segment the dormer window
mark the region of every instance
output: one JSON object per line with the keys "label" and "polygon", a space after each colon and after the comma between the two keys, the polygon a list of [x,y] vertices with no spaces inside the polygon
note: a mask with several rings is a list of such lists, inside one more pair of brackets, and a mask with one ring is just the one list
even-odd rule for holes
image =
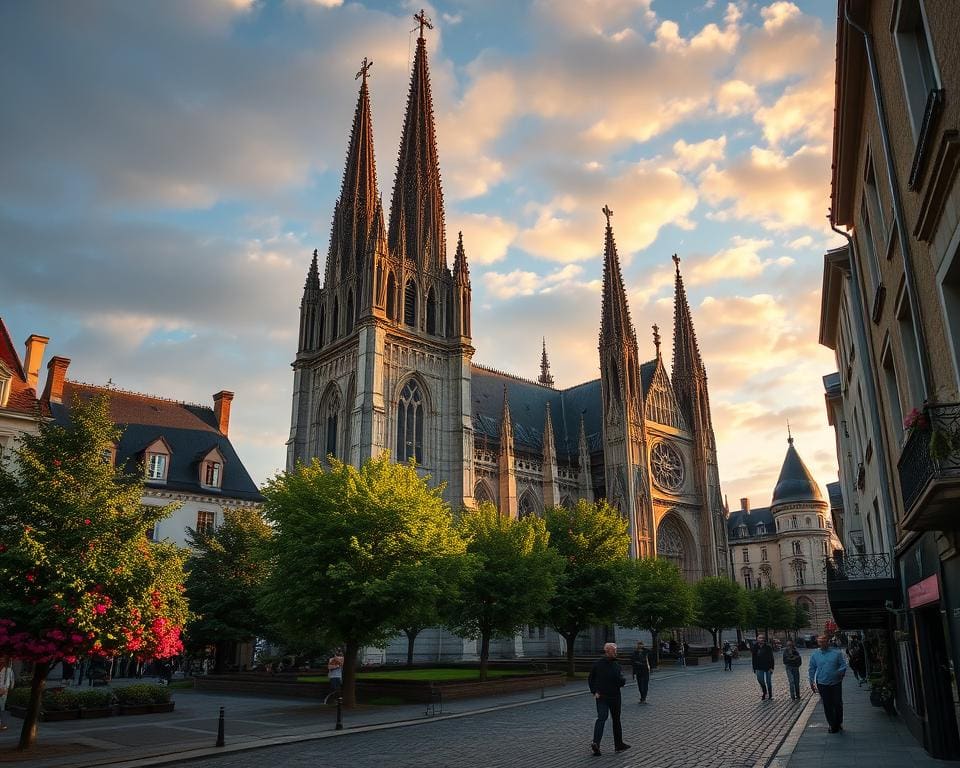
{"label": "dormer window", "polygon": [[[158,454],[148,454],[147,471],[147,478],[154,480],[165,480],[167,473],[167,456],[163,454]],[[106,462],[107,457],[104,457]]]}
{"label": "dormer window", "polygon": [[221,471],[221,463],[214,461],[208,461],[204,463],[204,484],[208,486],[219,487],[220,485]]}
{"label": "dormer window", "polygon": [[199,475],[198,479],[200,484],[204,487],[210,489],[220,489],[222,485],[224,462],[223,456],[218,447],[214,447],[205,454],[200,457]]}
{"label": "dormer window", "polygon": [[764,535],[766,532],[765,528],[765,524],[761,523],[759,523],[756,528],[756,534],[759,535]]}
{"label": "dormer window", "polygon": [[0,407],[6,407],[9,399],[12,383],[12,373],[0,362]]}
{"label": "dormer window", "polygon": [[748,527],[745,525],[741,525],[738,530],[738,535],[742,538],[747,537],[749,534]]}
{"label": "dormer window", "polygon": [[[166,441],[162,437],[149,444],[144,452],[145,475],[148,481],[155,482],[165,482],[168,476],[170,457],[172,452]],[[113,464],[113,455],[109,459],[109,463]],[[108,460],[104,451],[104,461]]]}

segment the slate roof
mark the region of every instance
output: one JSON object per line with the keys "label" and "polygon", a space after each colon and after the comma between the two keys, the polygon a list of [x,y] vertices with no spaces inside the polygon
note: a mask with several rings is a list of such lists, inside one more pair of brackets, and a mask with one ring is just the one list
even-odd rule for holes
{"label": "slate roof", "polygon": [[[28,386],[24,369],[17,349],[2,318],[0,318],[0,360],[3,364],[12,374],[10,392],[6,406],[0,410],[22,414],[34,415],[38,413],[39,402],[36,391],[33,387]],[[43,415],[48,415],[45,410]]]}
{"label": "slate roof", "polygon": [[794,448],[792,436],[788,441],[788,447],[777,483],[773,493],[772,504],[791,502],[816,501],[823,501],[823,497],[818,484]]}
{"label": "slate roof", "polygon": [[[728,537],[731,541],[743,538],[739,532],[740,527],[745,523],[749,531],[748,537],[771,534],[776,532],[773,516],[770,507],[754,508],[747,512],[741,509],[731,513],[727,519]],[[765,524],[765,530],[763,534],[758,533],[757,528],[760,523]]]}
{"label": "slate roof", "polygon": [[[135,472],[143,460],[143,451],[161,436],[171,448],[167,481],[163,483],[146,482],[147,487],[191,492],[262,502],[262,496],[240,460],[229,439],[219,431],[217,420],[211,407],[183,403],[156,397],[66,381],[63,390],[63,404],[51,403],[51,409],[56,420],[61,423],[69,421],[69,410],[75,395],[84,400],[100,393],[109,396],[112,421],[125,429],[117,447],[117,463]],[[218,448],[224,459],[221,489],[217,490],[200,485],[200,460],[214,448]]]}
{"label": "slate roof", "polygon": [[[503,392],[506,384],[514,435],[514,444],[517,449],[540,453],[543,446],[543,432],[546,404],[550,404],[558,457],[574,461],[578,456],[580,415],[584,416],[584,425],[590,452],[594,453],[602,451],[602,405],[601,382],[599,378],[562,390],[542,385],[532,381],[484,367],[475,363],[471,367],[471,395],[475,435],[481,439],[485,437],[498,443],[503,412]],[[645,395],[648,390],[656,367],[656,359],[640,365],[641,384]]]}

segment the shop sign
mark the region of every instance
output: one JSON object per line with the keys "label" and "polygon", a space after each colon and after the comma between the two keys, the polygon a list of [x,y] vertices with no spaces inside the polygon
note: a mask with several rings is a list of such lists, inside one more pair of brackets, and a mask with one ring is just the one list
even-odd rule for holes
{"label": "shop sign", "polygon": [[908,587],[908,603],[910,608],[915,608],[939,601],[940,596],[938,576],[934,574]]}

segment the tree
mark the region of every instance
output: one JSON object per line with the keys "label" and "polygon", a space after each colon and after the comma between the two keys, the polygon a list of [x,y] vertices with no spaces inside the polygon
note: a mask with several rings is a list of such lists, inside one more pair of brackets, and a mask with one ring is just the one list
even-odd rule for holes
{"label": "tree", "polygon": [[455,529],[450,510],[442,500],[440,488],[431,488],[411,464],[396,464],[384,455],[368,460],[360,469],[333,459],[328,470],[317,460],[275,477],[266,483],[264,515],[274,526],[274,534],[267,544],[270,572],[261,594],[261,611],[272,617],[281,632],[288,638],[324,638],[344,645],[343,701],[349,708],[356,704],[355,674],[358,652],[363,645],[383,645],[422,605],[425,575],[440,572],[443,560],[461,557],[465,548]]}
{"label": "tree", "polygon": [[798,602],[794,605],[793,612],[793,619],[789,628],[793,630],[795,634],[800,630],[810,625],[810,619],[808,610],[806,604],[802,602]]}
{"label": "tree", "polygon": [[756,629],[764,628],[764,633],[769,633],[770,628],[785,629],[792,625],[794,608],[789,599],[780,588],[772,585],[759,589],[748,591],[750,605],[748,612],[752,623]]}
{"label": "tree", "polygon": [[514,519],[500,515],[492,504],[484,503],[474,510],[463,510],[458,521],[458,528],[474,561],[472,569],[462,585],[460,596],[448,621],[450,628],[462,636],[480,638],[480,680],[487,680],[490,639],[497,637],[510,637],[525,625],[543,620],[563,564],[556,552],[548,546],[549,536],[544,521],[536,516]]}
{"label": "tree", "polygon": [[694,585],[694,624],[711,632],[714,650],[719,648],[719,635],[723,628],[739,626],[744,617],[743,598],[743,591],[739,584],[725,577],[718,576],[703,578]]}
{"label": "tree", "polygon": [[182,651],[180,631],[187,617],[187,605],[182,593],[183,557],[173,545],[149,543],[145,533],[173,509],[142,505],[143,478],[104,461],[122,434],[110,419],[108,399],[102,397],[73,403],[67,427],[42,419],[38,433],[21,435],[12,466],[0,466],[0,617],[0,654],[33,663],[31,694],[18,747],[26,750],[35,742],[42,694],[50,668],[61,659],[71,664],[84,655],[107,657],[128,652],[142,658],[166,658]]}
{"label": "tree", "polygon": [[213,531],[188,530],[188,538],[192,551],[187,562],[186,592],[193,615],[187,626],[187,640],[192,647],[215,645],[215,673],[224,673],[234,644],[250,641],[265,629],[267,622],[252,599],[267,575],[266,545],[273,531],[257,510],[248,508],[226,509],[222,524]]}
{"label": "tree", "polygon": [[624,620],[627,625],[651,631],[654,666],[659,663],[659,634],[666,629],[688,625],[693,617],[693,600],[692,591],[675,564],[660,558],[646,558],[633,561],[632,601]]}
{"label": "tree", "polygon": [[582,500],[572,509],[557,507],[545,510],[545,518],[550,547],[560,556],[563,567],[556,584],[556,591],[548,606],[547,621],[566,641],[568,678],[575,677],[574,644],[579,633],[590,626],[613,623],[624,613],[629,605],[629,542],[627,522],[617,511],[604,502],[592,503]]}

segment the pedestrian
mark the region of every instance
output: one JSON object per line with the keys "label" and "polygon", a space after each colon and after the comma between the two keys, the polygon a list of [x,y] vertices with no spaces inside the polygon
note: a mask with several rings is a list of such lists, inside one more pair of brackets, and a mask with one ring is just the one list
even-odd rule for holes
{"label": "pedestrian", "polygon": [[339,693],[342,687],[344,660],[342,652],[338,648],[328,661],[328,677],[331,688],[331,693]]}
{"label": "pedestrian", "polygon": [[631,656],[631,663],[634,678],[637,682],[641,704],[646,703],[648,691],[650,675],[649,652],[642,641],[638,641],[635,649]]}
{"label": "pedestrian", "polygon": [[859,687],[866,680],[865,653],[864,647],[858,638],[855,637],[850,640],[847,653],[849,666],[853,672]]}
{"label": "pedestrian", "polygon": [[772,648],[767,645],[765,636],[759,635],[754,643],[752,651],[752,666],[762,691],[761,700],[772,699],[772,673],[775,666],[774,656]]}
{"label": "pedestrian", "polygon": [[631,747],[623,741],[621,718],[621,689],[626,682],[617,659],[617,646],[613,643],[605,643],[604,648],[604,656],[593,663],[588,680],[589,688],[595,699],[597,714],[591,747],[594,756],[601,756],[600,744],[606,720],[610,715],[612,722],[615,751],[620,753]]}
{"label": "pedestrian", "polygon": [[787,640],[782,659],[789,684],[791,699],[799,700],[801,697],[800,693],[799,670],[802,663],[802,656],[796,648],[793,640]]}
{"label": "pedestrian", "polygon": [[12,663],[9,657],[4,656],[0,658],[0,731],[7,730],[5,710],[7,696],[15,684],[15,677],[12,666]]}
{"label": "pedestrian", "polygon": [[723,647],[724,671],[732,671],[733,649],[729,641],[726,641]]}
{"label": "pedestrian", "polygon": [[680,641],[677,646],[677,657],[679,666],[684,667],[686,666],[685,654],[688,646],[684,641]]}
{"label": "pedestrian", "polygon": [[828,725],[828,733],[839,733],[842,729],[843,712],[842,693],[842,683],[847,667],[843,652],[839,649],[830,645],[829,637],[822,635],[818,637],[818,649],[811,654],[809,665],[809,678],[811,689],[820,695]]}

